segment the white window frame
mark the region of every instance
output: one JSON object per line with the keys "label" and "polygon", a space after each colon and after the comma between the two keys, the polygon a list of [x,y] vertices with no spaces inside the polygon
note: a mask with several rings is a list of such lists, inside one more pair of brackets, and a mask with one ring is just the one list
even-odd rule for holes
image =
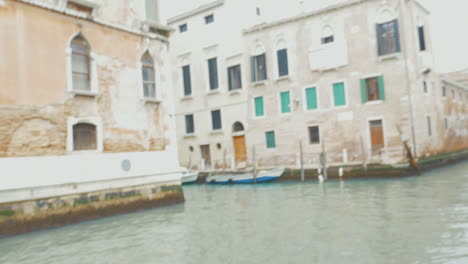
{"label": "white window frame", "polygon": [[[197,126],[195,126],[195,113],[187,113],[183,115],[184,131],[184,137],[191,137],[196,135],[197,130]],[[187,133],[187,127],[186,118],[184,118],[188,115],[192,115],[193,121],[194,131],[191,133]]]}
{"label": "white window frame", "polygon": [[[398,20],[399,34],[400,46],[400,50],[399,52],[395,52],[390,54],[380,55],[377,52],[377,56],[379,61],[383,61],[389,59],[398,59],[401,57],[402,49],[404,48],[402,44],[402,29],[401,31],[402,24],[397,14],[394,9],[386,5],[378,10],[377,14],[378,14],[375,20],[375,25],[380,24],[382,24],[390,22],[394,20]],[[374,33],[375,37],[376,47],[378,50],[378,40],[379,36],[377,36],[377,32]]]}
{"label": "white window frame", "polygon": [[[221,108],[210,108],[208,114],[209,112],[209,119],[208,117],[209,122],[209,126],[207,126],[211,129],[209,129],[210,133],[215,134],[220,133],[224,133],[223,119],[223,112]],[[213,129],[213,121],[212,112],[218,110],[220,111],[221,127],[220,129]]]}
{"label": "white window frame", "polygon": [[[331,82],[331,86],[330,90],[331,94],[330,99],[331,97],[331,108],[334,109],[346,108],[348,107],[350,103],[349,104],[348,86],[347,81],[345,80],[336,80]],[[337,106],[335,106],[334,94],[333,85],[338,83],[342,83],[344,84],[345,94],[345,98],[346,102],[345,105]]]}
{"label": "white window frame", "polygon": [[[253,96],[252,99],[252,109],[253,109],[252,113],[252,117],[254,120],[258,120],[263,119],[267,116],[266,112],[265,101],[265,95],[261,95],[257,96]],[[264,115],[262,116],[256,116],[255,99],[259,97],[262,97],[263,99],[263,111]]]}
{"label": "white window frame", "polygon": [[[275,50],[272,52],[274,53],[272,57],[274,58],[275,62],[273,63],[274,75],[274,79],[277,81],[288,79],[289,79],[291,75],[291,71],[290,54],[290,50],[284,38],[279,38],[277,42],[276,43]],[[278,51],[285,49],[286,49],[287,56],[287,60],[288,74],[283,76],[279,76],[279,62]],[[268,78],[268,73],[267,76]]]}
{"label": "white window frame", "polygon": [[[259,80],[252,81],[252,77],[251,75],[252,71],[251,66],[252,68],[251,62],[251,58],[255,56],[263,55],[264,53],[265,57],[265,62],[267,59],[267,53],[265,47],[260,43],[256,43],[254,48],[251,53],[249,57],[249,83],[250,83],[254,86],[260,85],[261,84],[265,85],[267,83],[269,74],[268,71],[268,66],[267,62],[265,63],[266,71],[266,78],[265,80],[257,81]],[[255,69],[255,73],[256,71],[258,69]]]}
{"label": "white window frame", "polygon": [[[375,74],[370,74],[362,75],[359,80],[359,82],[364,79],[366,80],[370,78],[377,78],[380,76],[384,76],[384,74],[382,73],[373,73]],[[385,101],[380,99],[376,100],[367,100],[367,102],[363,103],[362,104],[362,99],[359,100],[361,100],[361,104],[366,105],[372,105],[385,103],[383,102]],[[361,84],[359,83],[359,90],[361,94]],[[385,83],[385,78],[384,81]],[[365,88],[367,89],[367,87]],[[367,90],[365,91],[367,92]],[[385,87],[385,84],[384,85]]]}
{"label": "white window frame", "polygon": [[[312,85],[304,86],[303,89],[303,93],[302,91],[303,97],[303,108],[304,112],[316,112],[321,110],[320,105],[320,97],[319,93],[320,93],[319,85],[317,84],[310,84]],[[307,109],[307,98],[306,89],[308,89],[309,88],[314,88],[316,89],[317,101],[317,109]]]}
{"label": "white window frame", "polygon": [[[158,83],[159,85],[161,79],[160,77],[160,73],[156,68],[156,63],[154,59],[154,57],[149,50],[150,49],[145,49],[145,52],[142,53],[139,60],[138,64],[139,72],[138,70],[139,78],[138,77],[139,96],[140,100],[144,103],[160,103],[162,102],[161,95],[161,91],[158,90]],[[143,64],[141,63],[141,59],[144,55],[147,51],[149,53],[153,60],[153,67],[155,82],[155,98],[148,98],[144,96],[144,88],[143,83],[144,83],[142,70]]]}
{"label": "white window frame", "polygon": [[[67,118],[67,152],[75,154],[86,153],[103,153],[103,132],[102,121],[101,117],[92,116],[90,117],[75,117],[71,116]],[[96,129],[97,150],[74,150],[73,137],[73,126],[80,123],[85,123],[95,125]]]}
{"label": "white window frame", "polygon": [[[68,40],[68,44],[65,52],[66,56],[67,80],[67,92],[73,97],[77,95],[94,97],[99,94],[99,89],[98,74],[97,67],[96,56],[89,41],[85,36],[80,33],[76,33]],[[72,52],[71,43],[75,37],[79,36],[81,34],[88,43],[90,51],[89,53],[90,67],[90,91],[82,91],[73,89],[73,84],[72,61]]]}

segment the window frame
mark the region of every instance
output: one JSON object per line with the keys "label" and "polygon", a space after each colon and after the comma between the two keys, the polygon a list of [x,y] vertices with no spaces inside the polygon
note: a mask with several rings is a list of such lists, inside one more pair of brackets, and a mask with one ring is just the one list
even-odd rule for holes
{"label": "window frame", "polygon": [[[102,118],[94,116],[86,117],[77,117],[69,116],[67,119],[67,152],[75,154],[86,153],[99,153],[103,152],[103,135]],[[74,145],[74,141],[73,126],[80,123],[85,123],[94,125],[96,128],[96,150],[75,150]]]}
{"label": "window frame", "polygon": [[[208,77],[208,93],[218,91],[220,90],[220,86],[218,66],[218,57],[211,57],[213,58],[209,58],[205,61],[207,61],[208,71],[207,69]],[[212,63],[214,60],[214,65],[215,67],[213,72],[212,73],[213,68],[212,67]],[[212,74],[215,74],[215,80],[214,78],[212,83]],[[215,87],[213,89],[213,86],[215,83]]]}
{"label": "window frame", "polygon": [[[180,65],[181,73],[181,78],[182,98],[189,98],[193,96],[192,82],[191,71],[191,64],[185,64],[181,66]],[[188,94],[186,94],[186,83],[185,74],[184,70],[187,66],[188,68],[189,83],[190,93]]]}
{"label": "window frame", "polygon": [[[191,135],[195,134],[196,131],[195,122],[194,114],[192,113],[190,114],[186,114],[184,115],[185,129],[185,134],[187,135]],[[187,118],[190,117],[191,117],[192,127],[192,131],[190,132],[188,128],[189,128],[187,121],[188,121]]]}
{"label": "window frame", "polygon": [[[289,59],[288,52],[289,54],[287,47],[283,47],[276,50],[277,68],[277,79],[281,79],[289,77],[290,73],[289,64]],[[280,63],[280,52],[281,52],[284,51],[285,53],[285,66],[283,64],[283,67],[285,67],[286,73],[285,74],[281,74],[281,69],[282,67]]]}
{"label": "window frame", "polygon": [[[265,104],[264,105],[265,100],[265,96],[261,95],[262,96],[257,96],[253,97],[253,118],[256,119],[262,119],[266,117]],[[262,98],[262,109],[263,115],[259,116],[257,116],[256,107],[256,99],[258,98]]]}
{"label": "window frame", "polygon": [[[223,131],[222,119],[222,113],[221,108],[217,108],[215,109],[211,109],[210,112],[210,122],[211,120],[210,128],[211,132],[219,132]],[[214,128],[214,124],[213,113],[217,111],[219,111],[219,114],[220,128]]]}
{"label": "window frame", "polygon": [[[261,53],[256,55],[253,55],[249,58],[251,58],[251,74],[255,74],[252,76],[251,77],[251,81],[253,84],[258,83],[264,82],[268,80],[268,72],[266,58],[266,52]],[[260,57],[263,56],[263,62],[264,70],[263,75],[264,73],[264,79],[259,80],[259,74],[258,74],[260,70],[258,66],[259,66],[258,62],[258,58]],[[253,66],[253,70],[252,68]]]}
{"label": "window frame", "polygon": [[[278,96],[279,114],[282,115],[291,115],[293,112],[293,106],[292,102],[293,100],[293,94],[291,90],[287,90],[283,91],[279,91]],[[285,93],[288,93],[289,95],[289,112],[283,112],[282,98],[281,95]]]}
{"label": "window frame", "polygon": [[[267,150],[273,150],[277,148],[276,138],[276,134],[275,130],[268,130],[270,131],[266,131],[264,132],[265,138],[265,146]],[[269,146],[268,135],[268,133],[272,133],[273,137],[273,146]]]}
{"label": "window frame", "polygon": [[214,23],[215,19],[214,21],[214,13],[207,15],[204,17],[205,24],[209,24]]}
{"label": "window frame", "polygon": [[[238,64],[232,65],[228,67],[227,66],[228,82],[228,91],[231,92],[239,90],[242,90],[242,68],[240,63]],[[239,70],[239,81],[240,87],[232,88],[233,84],[231,77],[231,70],[238,68]]]}
{"label": "window frame", "polygon": [[[382,22],[376,23],[376,31],[377,43],[378,57],[385,57],[390,56],[401,53],[401,49],[400,28],[399,30],[400,25],[397,17],[393,18],[395,19],[388,20],[384,22]],[[393,44],[393,49],[391,50],[385,50],[385,42],[390,43],[387,39],[382,37],[384,27],[387,25],[391,23],[394,31],[393,40],[392,46]]]}
{"label": "window frame", "polygon": [[180,24],[178,27],[179,31],[179,33],[184,33],[188,31],[188,24],[186,23],[182,23],[184,24]]}
{"label": "window frame", "polygon": [[[145,51],[141,57],[140,62],[141,75],[140,81],[141,79],[141,86],[140,84],[141,90],[140,95],[142,100],[146,102],[159,102],[159,99],[156,85],[159,78],[158,77],[156,69],[154,60],[149,51],[147,51],[149,50]],[[150,83],[152,82],[145,81],[143,73],[144,68],[148,68],[152,69],[153,73],[153,77],[154,79],[152,83],[153,83],[154,91],[154,97],[147,97],[145,94],[145,84]],[[146,64],[144,62],[144,58],[147,54],[152,61],[152,65]]]}
{"label": "window frame", "polygon": [[419,51],[422,52],[426,51],[427,49],[425,33],[424,25],[421,25],[417,27],[417,31],[419,47]]}
{"label": "window frame", "polygon": [[[310,112],[319,111],[320,109],[320,98],[319,94],[320,92],[319,85],[315,84],[310,84],[312,85],[305,86],[303,89],[303,108],[305,112]],[[307,90],[307,89],[311,89],[309,88],[315,88],[316,96],[316,102],[317,108],[315,109],[308,109]]]}
{"label": "window frame", "polygon": [[[320,145],[321,143],[321,139],[320,126],[318,125],[311,125],[313,126],[308,126],[307,129],[308,131],[309,145]],[[318,136],[318,141],[316,142],[312,140],[312,128],[316,128],[315,127],[317,128]]]}
{"label": "window frame", "polygon": [[[331,97],[330,95],[331,101],[331,108],[344,108],[348,107],[349,103],[348,92],[348,88],[347,81],[345,80],[337,80],[332,82],[331,83]],[[343,83],[344,87],[345,99],[345,103],[346,104],[337,106],[336,107],[335,102],[334,85],[339,83]]]}

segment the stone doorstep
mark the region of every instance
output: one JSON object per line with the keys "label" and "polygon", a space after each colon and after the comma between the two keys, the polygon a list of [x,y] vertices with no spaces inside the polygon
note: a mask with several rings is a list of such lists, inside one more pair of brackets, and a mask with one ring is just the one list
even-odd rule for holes
{"label": "stone doorstep", "polygon": [[120,190],[105,190],[98,193],[92,193],[51,198],[47,199],[5,204],[0,204],[0,237],[15,235],[27,232],[50,228],[58,227],[87,220],[91,220],[103,217],[157,207],[175,204],[184,202],[184,197],[181,185],[162,186],[156,187],[151,185],[146,188],[142,186],[138,189],[124,191]]}

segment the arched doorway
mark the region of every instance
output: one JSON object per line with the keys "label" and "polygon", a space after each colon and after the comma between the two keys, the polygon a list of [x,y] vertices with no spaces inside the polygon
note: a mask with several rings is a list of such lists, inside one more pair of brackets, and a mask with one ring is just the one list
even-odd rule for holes
{"label": "arched doorway", "polygon": [[246,144],[245,141],[245,130],[243,124],[240,122],[235,122],[232,127],[233,141],[235,153],[235,158],[236,164],[238,164],[242,162],[246,162],[247,158]]}

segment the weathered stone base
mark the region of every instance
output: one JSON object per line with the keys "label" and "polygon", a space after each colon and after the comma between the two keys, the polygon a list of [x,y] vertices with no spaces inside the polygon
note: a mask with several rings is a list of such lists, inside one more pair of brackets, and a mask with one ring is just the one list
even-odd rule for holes
{"label": "weathered stone base", "polygon": [[31,201],[25,201],[16,203],[0,204],[0,237],[15,235],[31,231],[62,226],[83,221],[90,220],[112,215],[131,212],[161,206],[169,205],[184,202],[184,196],[180,185],[162,186],[148,186],[129,187],[124,190],[107,190],[93,193],[76,195],[64,197],[55,197],[46,199]]}

